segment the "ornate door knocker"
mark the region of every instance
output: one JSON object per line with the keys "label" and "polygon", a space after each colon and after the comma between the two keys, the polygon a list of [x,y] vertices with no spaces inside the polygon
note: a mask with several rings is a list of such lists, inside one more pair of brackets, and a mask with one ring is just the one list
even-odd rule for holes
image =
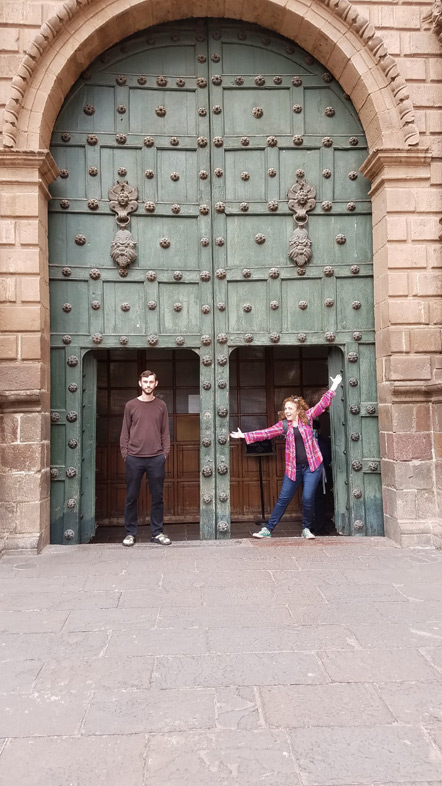
{"label": "ornate door knocker", "polygon": [[293,263],[302,268],[309,262],[312,257],[312,243],[307,230],[308,216],[308,212],[314,209],[316,202],[316,187],[308,185],[305,180],[300,179],[288,190],[288,207],[294,214],[293,218],[297,226],[289,240],[289,250],[288,255]]}
{"label": "ornate door knocker", "polygon": [[109,189],[109,208],[117,214],[115,218],[118,229],[111,244],[110,255],[119,268],[120,275],[125,276],[131,263],[137,259],[136,242],[132,234],[128,229],[131,219],[129,214],[138,210],[138,189],[129,185],[127,181],[123,182],[117,182],[113,187]]}

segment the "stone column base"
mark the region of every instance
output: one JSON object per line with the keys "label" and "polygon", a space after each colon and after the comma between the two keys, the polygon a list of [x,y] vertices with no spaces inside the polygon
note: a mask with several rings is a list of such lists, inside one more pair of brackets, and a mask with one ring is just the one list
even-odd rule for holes
{"label": "stone column base", "polygon": [[442,523],[435,519],[426,521],[412,520],[401,520],[384,515],[385,536],[391,539],[397,543],[402,547],[410,547],[414,546],[423,547],[442,547]]}

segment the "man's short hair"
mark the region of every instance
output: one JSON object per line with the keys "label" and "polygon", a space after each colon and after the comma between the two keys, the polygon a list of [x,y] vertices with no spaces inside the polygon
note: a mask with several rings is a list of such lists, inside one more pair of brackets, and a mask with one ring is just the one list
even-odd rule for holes
{"label": "man's short hair", "polygon": [[156,382],[157,380],[157,376],[155,372],[150,370],[144,370],[140,375],[139,379],[140,383],[143,377],[144,378],[151,376],[154,376]]}

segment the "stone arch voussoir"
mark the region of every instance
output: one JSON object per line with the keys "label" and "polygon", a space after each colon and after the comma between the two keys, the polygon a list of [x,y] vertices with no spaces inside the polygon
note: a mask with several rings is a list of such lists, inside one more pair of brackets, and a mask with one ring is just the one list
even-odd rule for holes
{"label": "stone arch voussoir", "polygon": [[406,84],[393,57],[388,54],[385,44],[372,25],[346,0],[289,0],[284,6],[277,0],[263,0],[258,4],[239,3],[235,0],[115,0],[111,5],[105,0],[67,0],[56,8],[54,16],[46,21],[30,45],[11,84],[10,95],[4,112],[3,143],[6,148],[36,149],[48,148],[52,128],[65,96],[84,68],[103,51],[125,37],[149,26],[192,16],[213,16],[239,19],[264,26],[290,38],[317,58],[336,78],[352,100],[363,124],[370,148],[405,148],[419,143],[413,107]]}

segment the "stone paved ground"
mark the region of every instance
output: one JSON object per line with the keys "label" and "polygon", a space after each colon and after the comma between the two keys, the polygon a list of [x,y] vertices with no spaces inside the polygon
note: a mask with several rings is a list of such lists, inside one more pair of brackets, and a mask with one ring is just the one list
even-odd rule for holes
{"label": "stone paved ground", "polygon": [[0,786],[258,786],[355,786],[359,784],[442,786],[442,551],[402,550],[387,540],[331,538],[313,541],[287,540],[173,544],[169,549],[148,544],[125,549],[119,545],[49,547],[39,556],[10,556],[0,561]]}

